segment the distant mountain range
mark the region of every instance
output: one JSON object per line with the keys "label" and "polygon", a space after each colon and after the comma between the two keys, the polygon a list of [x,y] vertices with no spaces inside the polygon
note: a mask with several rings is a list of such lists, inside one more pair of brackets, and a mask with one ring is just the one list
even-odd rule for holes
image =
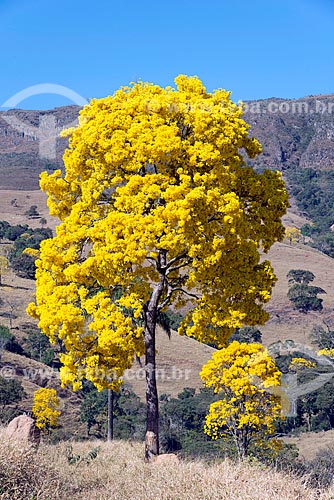
{"label": "distant mountain range", "polygon": [[[334,95],[324,95],[322,96],[311,96],[295,100],[285,100],[276,98],[246,102],[245,120],[251,125],[251,135],[257,137],[263,146],[263,154],[254,161],[254,166],[261,169],[265,167],[284,171],[292,167],[323,169],[334,167]],[[23,190],[38,189],[38,173],[45,169],[61,168],[63,151],[67,143],[66,139],[56,138],[60,130],[74,124],[80,108],[76,106],[66,106],[47,111],[21,110],[12,110],[0,113],[0,189],[19,189]]]}

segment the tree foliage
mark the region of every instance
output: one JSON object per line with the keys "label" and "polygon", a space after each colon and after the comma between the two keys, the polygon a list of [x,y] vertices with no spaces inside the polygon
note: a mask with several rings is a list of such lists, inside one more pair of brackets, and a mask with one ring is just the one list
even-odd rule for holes
{"label": "tree foliage", "polygon": [[5,350],[19,354],[23,354],[23,349],[17,341],[15,336],[11,333],[9,328],[3,325],[0,325],[0,360],[1,358],[1,350]]}
{"label": "tree foliage", "polygon": [[47,388],[42,388],[35,391],[34,396],[34,400],[32,409],[32,413],[34,417],[36,422],[36,426],[41,429],[48,431],[52,428],[58,426],[58,419],[61,414],[59,410],[60,401],[55,389]]}
{"label": "tree foliage", "polygon": [[279,397],[270,393],[269,389],[280,385],[281,373],[276,366],[274,361],[262,345],[242,343],[234,341],[226,348],[214,353],[211,360],[204,366],[200,374],[207,387],[213,387],[215,393],[219,395],[220,399],[210,405],[210,409],[206,419],[205,432],[214,439],[223,438],[227,436],[233,437],[239,457],[247,456],[251,442],[261,443],[261,447],[274,432],[274,423],[281,415],[281,405]]}
{"label": "tree foliage", "polygon": [[319,170],[314,168],[295,168],[287,169],[287,180],[290,186],[291,192],[296,202],[299,209],[313,221],[300,227],[302,234],[311,238],[310,245],[331,256],[334,256],[334,235],[331,227],[334,222],[334,200],[332,186],[334,178],[334,172],[330,169]]}
{"label": "tree foliage", "polygon": [[8,272],[9,268],[9,263],[8,259],[4,256],[0,255],[0,286],[2,283],[2,277]]}
{"label": "tree foliage", "polygon": [[318,347],[323,350],[334,351],[334,331],[333,327],[325,323],[322,325],[316,325],[312,328],[311,335],[311,339],[313,343],[317,344]]}
{"label": "tree foliage", "polygon": [[256,327],[251,327],[247,326],[242,328],[238,329],[233,333],[229,339],[229,342],[237,341],[240,343],[261,343],[262,341],[262,334],[260,330]]}
{"label": "tree foliage", "polygon": [[0,376],[0,404],[2,407],[2,409],[7,405],[14,403],[16,403],[22,399],[24,395],[24,390],[20,382],[15,379],[7,379]]}
{"label": "tree foliage", "polygon": [[289,240],[290,244],[299,242],[301,235],[301,230],[295,227],[287,227],[285,231],[285,237]]}
{"label": "tree foliage", "polygon": [[[8,256],[8,261],[5,263],[5,257],[0,257],[0,285],[1,283],[1,268],[2,266],[4,271],[9,267],[8,264],[9,263],[14,272],[19,276],[28,279],[35,279],[35,261],[37,256],[41,241],[52,236],[52,232],[50,228],[45,228],[45,227],[33,229],[25,225],[21,225],[11,226],[7,221],[0,221],[0,239],[5,238],[14,242]],[[31,249],[31,254],[25,253],[25,249]],[[35,255],[33,252],[35,249]]]}
{"label": "tree foliage", "polygon": [[28,332],[28,336],[23,338],[25,354],[33,359],[48,365],[52,366],[54,360],[55,354],[55,349],[51,348],[47,337],[37,330]]}
{"label": "tree foliage", "polygon": [[302,270],[298,269],[299,270],[290,270],[287,275],[289,283],[290,284],[298,283],[299,284],[304,284],[308,285],[309,283],[315,279],[315,275],[310,271],[306,270]]}
{"label": "tree foliage", "polygon": [[280,217],[285,213],[288,201],[284,184],[278,172],[266,171],[261,174],[246,166],[241,149],[252,158],[262,150],[257,140],[248,136],[249,126],[242,119],[242,109],[231,101],[229,93],[223,90],[208,94],[199,79],[181,75],[176,78],[177,90],[140,82],[118,90],[113,96],[93,101],[80,112],[79,128],[70,130],[70,145],[64,156],[65,174],[58,170],[50,175],[42,173],[41,188],[47,192],[50,212],[61,220],[54,238],[42,242],[40,258],[37,262],[37,287],[36,304],[30,305],[28,312],[40,320],[40,328],[54,343],[57,336],[63,339],[67,351],[62,356],[62,382],[79,389],[85,377],[99,388],[117,388],[120,377],[132,364],[134,357],[145,353],[147,391],[148,431],[157,437],[158,405],[155,377],[155,330],[159,313],[172,303],[177,307],[188,303],[190,307],[178,330],[201,341],[223,345],[234,330],[244,324],[261,324],[269,318],[262,305],[268,301],[276,279],[268,260],[260,261],[260,249],[267,251],[274,242],[285,237]]}

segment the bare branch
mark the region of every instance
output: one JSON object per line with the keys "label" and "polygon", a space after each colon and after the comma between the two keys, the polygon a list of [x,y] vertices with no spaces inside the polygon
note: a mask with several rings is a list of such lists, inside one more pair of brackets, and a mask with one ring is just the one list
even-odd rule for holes
{"label": "bare branch", "polygon": [[168,269],[176,262],[188,256],[186,252],[184,252],[179,255],[171,259],[166,265],[166,269]]}
{"label": "bare branch", "polygon": [[172,272],[187,266],[190,263],[191,259],[190,259],[185,262],[179,265],[169,269],[167,273],[167,275]]}
{"label": "bare branch", "polygon": [[197,300],[201,297],[197,296],[199,295],[193,294],[187,291],[182,288],[175,288],[174,287],[173,292],[179,291],[189,296],[190,297],[195,298]]}
{"label": "bare branch", "polygon": [[199,296],[198,296],[187,291],[180,287],[174,288],[169,287],[169,289],[167,293],[167,295],[164,301],[158,306],[158,310],[160,311],[170,303],[172,296],[175,292],[181,292],[187,295],[192,298],[199,299]]}

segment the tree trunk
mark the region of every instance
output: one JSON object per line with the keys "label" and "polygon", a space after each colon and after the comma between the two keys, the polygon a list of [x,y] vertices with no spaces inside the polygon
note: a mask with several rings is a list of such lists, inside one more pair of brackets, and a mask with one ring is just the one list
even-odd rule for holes
{"label": "tree trunk", "polygon": [[145,461],[152,461],[159,453],[159,418],[158,397],[156,381],[156,370],[155,347],[155,330],[156,324],[155,322],[154,311],[147,311],[146,316],[144,338],[145,336],[145,359],[146,381],[146,398],[147,414],[146,425],[145,448]]}
{"label": "tree trunk", "polygon": [[114,394],[113,390],[109,389],[108,390],[108,413],[107,434],[107,441],[109,442],[113,440],[113,422],[114,402]]}
{"label": "tree trunk", "polygon": [[146,388],[146,403],[147,411],[145,444],[145,461],[148,462],[153,460],[159,453],[159,409],[157,388],[156,381],[156,363],[155,340],[156,329],[159,301],[164,291],[166,278],[165,273],[166,273],[167,251],[160,249],[157,263],[157,270],[160,275],[160,280],[153,289],[152,294],[149,300],[144,306],[143,310],[144,316],[144,330],[145,352]]}

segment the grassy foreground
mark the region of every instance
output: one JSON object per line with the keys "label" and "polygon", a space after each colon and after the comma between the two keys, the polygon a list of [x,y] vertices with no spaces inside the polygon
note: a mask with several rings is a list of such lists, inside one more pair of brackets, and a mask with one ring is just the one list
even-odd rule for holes
{"label": "grassy foreground", "polygon": [[[1,439],[0,452],[0,499],[21,500],[54,500],[58,499],[85,500],[255,500],[327,500],[334,499],[334,490],[321,492],[309,489],[299,480],[271,470],[248,464],[236,464],[226,460],[221,463],[208,465],[198,461],[156,464],[144,464],[143,459],[143,446],[138,443],[116,441],[111,444],[99,442],[72,443],[73,455],[81,455],[81,459],[71,466],[66,457],[66,448],[69,444],[64,442],[54,446],[42,444],[37,453],[22,449]],[[97,457],[87,463],[86,458],[95,447],[100,447]]]}

